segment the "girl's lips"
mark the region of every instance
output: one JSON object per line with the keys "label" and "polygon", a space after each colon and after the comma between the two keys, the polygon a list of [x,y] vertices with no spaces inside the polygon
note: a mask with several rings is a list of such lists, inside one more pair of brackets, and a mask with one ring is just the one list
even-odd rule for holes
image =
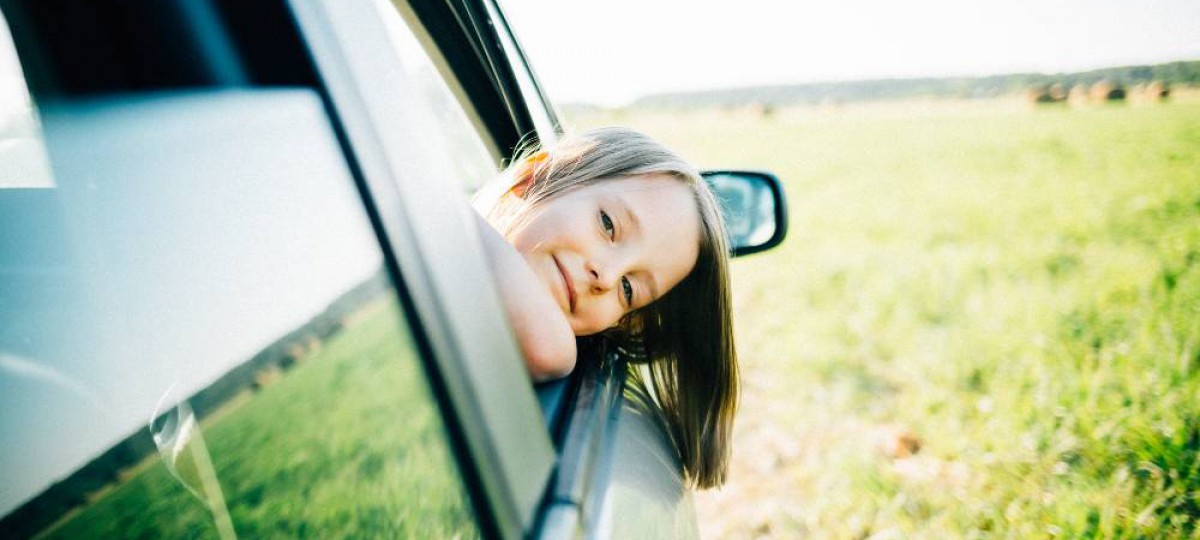
{"label": "girl's lips", "polygon": [[576,296],[572,282],[565,270],[556,257],[552,256],[552,258],[559,272],[564,284],[567,293],[570,313],[575,313]]}

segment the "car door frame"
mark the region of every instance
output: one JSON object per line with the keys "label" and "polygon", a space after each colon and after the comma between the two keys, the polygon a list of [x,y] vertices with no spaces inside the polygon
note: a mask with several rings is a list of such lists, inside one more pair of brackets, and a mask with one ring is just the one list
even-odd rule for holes
{"label": "car door frame", "polygon": [[386,52],[392,47],[373,4],[315,0],[294,0],[291,4],[339,126],[347,139],[348,149],[362,174],[366,196],[379,205],[380,233],[402,264],[398,267],[416,317],[424,328],[442,395],[458,424],[467,469],[474,471],[479,487],[477,509],[501,537],[517,537],[531,531],[556,458],[492,279],[488,271],[470,208],[456,197],[449,184],[434,186],[428,171],[413,170],[411,164],[422,159],[421,148],[407,147],[411,103],[404,98],[405,75],[396,56]]}

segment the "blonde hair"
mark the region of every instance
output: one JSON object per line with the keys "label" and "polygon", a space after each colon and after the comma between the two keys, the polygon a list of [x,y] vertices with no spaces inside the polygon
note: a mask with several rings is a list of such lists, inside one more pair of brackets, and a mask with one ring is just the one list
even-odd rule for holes
{"label": "blonde hair", "polygon": [[679,284],[653,303],[624,316],[614,329],[578,340],[606,339],[629,353],[632,363],[629,383],[659,407],[689,482],[700,488],[719,486],[725,481],[730,453],[732,425],[739,397],[739,375],[732,328],[732,308],[728,271],[729,248],[718,200],[695,169],[671,151],[645,135],[626,128],[612,127],[598,129],[563,139],[550,147],[521,151],[502,176],[504,193],[481,209],[488,221],[506,237],[522,228],[541,205],[569,191],[593,182],[620,177],[665,174],[691,187],[699,213],[702,233],[699,255],[694,268]]}

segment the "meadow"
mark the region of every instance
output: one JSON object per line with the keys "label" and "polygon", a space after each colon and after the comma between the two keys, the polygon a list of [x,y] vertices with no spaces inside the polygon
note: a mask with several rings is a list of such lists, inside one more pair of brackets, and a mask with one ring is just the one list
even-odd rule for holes
{"label": "meadow", "polygon": [[786,185],[791,223],[788,237],[780,249],[734,261],[735,323],[745,384],[729,485],[695,496],[705,538],[1200,538],[1200,100],[1185,94],[1160,105],[1033,108],[1015,101],[917,102],[776,110],[624,111],[568,114],[568,124],[577,129],[610,124],[629,125],[659,138],[702,167],[767,169],[778,174]]}
{"label": "meadow", "polygon": [[[403,326],[399,305],[390,295],[362,309],[344,329],[294,367],[280,374],[256,392],[243,395],[203,422],[201,446],[186,445],[173,474],[157,453],[132,470],[120,472],[120,482],[91,496],[90,504],[68,515],[40,536],[44,538],[216,538],[224,515],[237,537],[256,538],[477,538],[474,520],[412,343],[393,330]],[[220,485],[218,498],[200,481],[204,467],[211,467]]]}

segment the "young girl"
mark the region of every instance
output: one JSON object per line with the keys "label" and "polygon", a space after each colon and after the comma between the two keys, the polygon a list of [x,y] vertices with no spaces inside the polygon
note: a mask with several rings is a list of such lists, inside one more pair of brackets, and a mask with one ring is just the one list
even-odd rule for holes
{"label": "young girl", "polygon": [[502,193],[490,201],[475,201],[487,221],[480,228],[507,311],[532,376],[538,381],[566,375],[574,368],[578,348],[603,339],[631,352],[631,360],[648,364],[646,381],[633,369],[633,382],[644,382],[662,410],[688,479],[701,489],[724,483],[728,459],[731,429],[738,398],[738,371],[732,333],[727,241],[718,202],[697,171],[665,147],[637,132],[620,127],[591,131],[517,158],[502,176]]}

